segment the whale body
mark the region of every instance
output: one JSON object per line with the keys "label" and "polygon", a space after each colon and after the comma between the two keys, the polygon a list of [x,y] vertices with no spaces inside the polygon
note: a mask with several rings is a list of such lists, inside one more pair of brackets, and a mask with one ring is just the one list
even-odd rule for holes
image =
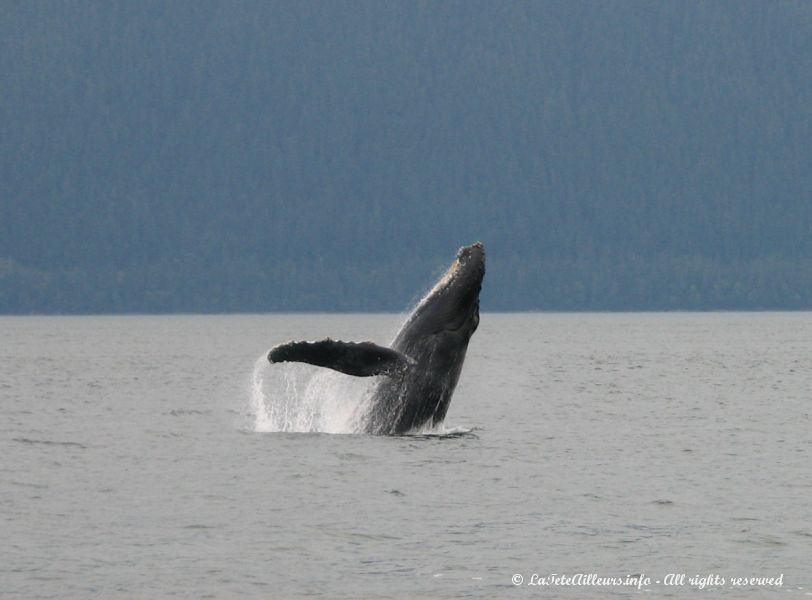
{"label": "whale body", "polygon": [[268,359],[271,363],[294,361],[312,364],[355,376],[380,376],[373,393],[371,407],[363,419],[363,431],[372,434],[385,435],[400,434],[441,424],[447,412],[453,392],[459,379],[469,342],[479,323],[479,296],[485,271],[485,254],[483,245],[479,242],[460,249],[449,268],[409,316],[388,348],[369,342],[348,342],[326,339],[315,342],[294,341],[276,346],[269,352]]}

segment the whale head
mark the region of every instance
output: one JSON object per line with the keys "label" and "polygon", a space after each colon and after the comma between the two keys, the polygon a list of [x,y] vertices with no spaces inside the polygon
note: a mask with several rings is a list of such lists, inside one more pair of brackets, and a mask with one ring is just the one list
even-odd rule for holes
{"label": "whale head", "polygon": [[460,248],[455,259],[444,274],[420,302],[404,328],[416,328],[428,334],[451,333],[470,338],[479,324],[479,297],[485,272],[485,251],[482,242],[477,242],[471,245]]}

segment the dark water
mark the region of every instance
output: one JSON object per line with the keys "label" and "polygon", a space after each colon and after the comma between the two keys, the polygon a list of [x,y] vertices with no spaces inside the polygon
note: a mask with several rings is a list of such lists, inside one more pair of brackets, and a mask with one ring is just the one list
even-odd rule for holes
{"label": "dark water", "polygon": [[[601,598],[650,593],[657,597],[803,597],[812,595],[812,437],[810,417],[812,314],[482,315],[443,433],[381,438],[349,434],[271,432],[275,429],[351,430],[354,409],[369,382],[318,373],[308,366],[254,366],[272,344],[294,338],[390,339],[401,320],[395,315],[309,316],[0,318],[0,588],[3,597],[41,598],[178,597],[451,598]],[[534,573],[622,577],[642,574],[651,580],[642,586],[528,586]],[[731,587],[732,577],[776,577],[783,574],[783,586]],[[722,576],[727,582],[700,588],[687,577]],[[684,585],[664,586],[667,574],[686,574]],[[521,587],[511,584],[515,573],[525,577]]]}

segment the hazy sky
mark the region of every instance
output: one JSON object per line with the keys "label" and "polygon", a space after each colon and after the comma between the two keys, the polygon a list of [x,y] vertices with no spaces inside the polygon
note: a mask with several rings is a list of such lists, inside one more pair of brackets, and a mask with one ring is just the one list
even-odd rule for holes
{"label": "hazy sky", "polygon": [[500,308],[808,307],[812,291],[812,181],[810,111],[812,96],[812,4],[801,2],[440,2],[196,2],[4,3],[0,34],[0,153],[0,311],[51,311],[352,309],[397,308],[435,275],[461,245],[480,239],[487,247],[490,267],[484,300]]}

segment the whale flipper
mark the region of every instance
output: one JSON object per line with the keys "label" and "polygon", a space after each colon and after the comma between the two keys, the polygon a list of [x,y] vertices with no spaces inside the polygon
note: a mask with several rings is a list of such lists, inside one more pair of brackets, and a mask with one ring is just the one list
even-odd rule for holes
{"label": "whale flipper", "polygon": [[268,353],[268,359],[271,363],[288,362],[302,362],[333,369],[350,375],[363,377],[393,373],[404,370],[414,361],[405,355],[390,348],[377,345],[371,342],[351,342],[335,341],[328,338],[318,342],[294,341],[276,346]]}

